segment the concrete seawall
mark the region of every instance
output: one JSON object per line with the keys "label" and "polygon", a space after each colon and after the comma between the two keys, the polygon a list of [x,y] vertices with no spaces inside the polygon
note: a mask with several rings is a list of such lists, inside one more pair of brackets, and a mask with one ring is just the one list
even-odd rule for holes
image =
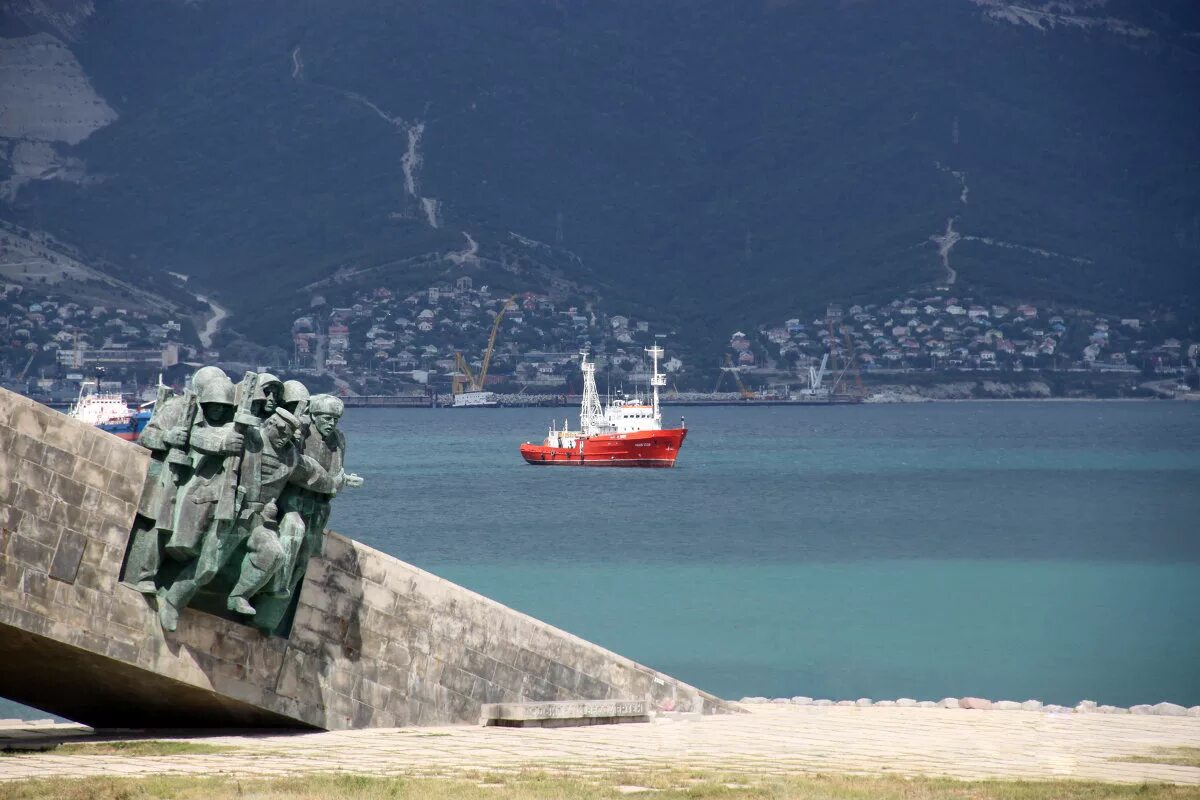
{"label": "concrete seawall", "polygon": [[655,709],[712,712],[731,710],[722,700],[345,537],[329,532],[323,554],[310,561],[289,637],[269,637],[248,626],[190,609],[183,611],[177,632],[163,634],[151,601],[118,580],[149,459],[144,450],[0,388],[0,695],[94,726],[251,726],[337,729],[475,723],[484,703],[548,700],[646,699]]}

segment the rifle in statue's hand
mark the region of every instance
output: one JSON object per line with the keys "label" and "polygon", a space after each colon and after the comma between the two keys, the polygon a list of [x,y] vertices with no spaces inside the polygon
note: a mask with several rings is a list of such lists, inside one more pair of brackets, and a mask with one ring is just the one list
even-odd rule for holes
{"label": "rifle in statue's hand", "polygon": [[191,433],[199,410],[198,398],[194,391],[187,389],[184,395],[185,410],[181,427],[181,434],[174,434],[170,431],[167,432],[166,440],[171,446],[166,458],[168,463],[182,465],[191,465],[191,459],[189,453]]}
{"label": "rifle in statue's hand", "polygon": [[170,387],[166,384],[162,383],[162,375],[158,375],[158,391],[154,401],[154,410],[149,416],[156,416],[159,410],[167,403],[174,392],[170,391]]}
{"label": "rifle in statue's hand", "polygon": [[170,387],[162,383],[160,375],[157,387],[155,405],[154,409],[151,415],[151,420],[158,416],[172,395],[172,391]]}
{"label": "rifle in statue's hand", "polygon": [[308,412],[310,402],[308,398],[304,398],[298,402],[294,414],[299,424],[293,434],[293,440],[297,446],[303,449],[303,445],[308,431],[308,427],[305,423],[305,418]]}
{"label": "rifle in statue's hand", "polygon": [[[167,429],[162,426],[164,408],[172,394],[170,387],[166,386],[162,383],[160,374],[152,411],[150,417],[139,433],[136,440],[139,444],[151,450],[162,451],[169,451],[171,447],[170,442],[166,440]],[[140,405],[139,413],[144,409],[146,405]],[[136,424],[131,419],[131,423],[136,429]]]}
{"label": "rifle in statue's hand", "polygon": [[[244,490],[241,486],[241,467],[245,447],[244,440],[241,451],[227,457],[225,462],[220,493],[214,517],[218,521],[231,522],[236,520],[241,509]],[[258,374],[247,371],[238,387],[239,394],[237,407],[234,418],[234,430],[244,436],[247,428],[257,426],[258,422],[251,409],[258,383]]]}

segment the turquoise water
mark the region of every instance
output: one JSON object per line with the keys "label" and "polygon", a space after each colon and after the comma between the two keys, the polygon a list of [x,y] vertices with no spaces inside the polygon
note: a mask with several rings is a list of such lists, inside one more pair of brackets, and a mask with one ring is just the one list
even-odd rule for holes
{"label": "turquoise water", "polygon": [[721,695],[936,698],[967,695],[1073,703],[1085,698],[1121,705],[1168,700],[1194,706],[1200,699],[1200,405],[1080,401],[1076,403],[949,403],[897,406],[685,409],[690,435],[674,471],[543,469],[522,464],[515,445],[541,436],[554,410],[452,411],[354,411],[346,418],[353,466],[369,478],[367,488],[337,501],[331,526],[491,597]]}
{"label": "turquoise water", "polygon": [[[476,410],[350,410],[343,424],[351,441],[348,462],[368,483],[336,500],[330,527],[719,695],[916,698],[972,695],[1073,704],[1083,698],[1121,705],[1166,700],[1194,706],[1200,699],[1200,404],[1096,402],[1014,402],[808,408],[686,408],[689,436],[675,470],[548,469],[525,466],[516,451],[521,440],[540,440],[552,414],[561,420],[567,409]],[[666,410],[673,425],[681,410]]]}

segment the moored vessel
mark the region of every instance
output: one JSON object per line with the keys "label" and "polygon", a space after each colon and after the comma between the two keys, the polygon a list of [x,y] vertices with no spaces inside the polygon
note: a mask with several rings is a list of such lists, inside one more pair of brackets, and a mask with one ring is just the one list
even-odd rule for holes
{"label": "moored vessel", "polygon": [[80,391],[76,401],[67,412],[70,416],[126,440],[135,440],[150,419],[153,402],[142,405],[136,410],[129,407],[120,393],[100,391],[99,382],[95,380],[86,380],[80,383]]}
{"label": "moored vessel", "polygon": [[499,403],[496,394],[490,391],[463,391],[453,395],[452,408],[480,408],[497,407]]}
{"label": "moored vessel", "polygon": [[582,354],[583,392],[578,431],[569,430],[565,421],[561,430],[552,425],[546,438],[540,446],[526,441],[520,448],[521,456],[531,465],[631,467],[673,467],[687,433],[686,427],[663,429],[658,389],[666,384],[666,376],[658,373],[658,360],[663,354],[662,348],[655,346],[646,350],[654,362],[650,383],[651,398],[618,396],[602,407],[595,382],[595,363],[589,362],[586,351]]}

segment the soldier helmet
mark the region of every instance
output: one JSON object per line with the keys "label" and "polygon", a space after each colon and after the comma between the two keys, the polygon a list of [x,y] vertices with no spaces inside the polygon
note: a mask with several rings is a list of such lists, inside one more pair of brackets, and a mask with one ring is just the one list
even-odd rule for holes
{"label": "soldier helmet", "polygon": [[196,390],[198,402],[202,404],[211,403],[235,406],[235,386],[223,373],[220,377],[225,379],[212,378],[203,382]]}
{"label": "soldier helmet", "polygon": [[300,424],[297,418],[285,409],[281,407],[275,410],[270,420],[278,424],[285,425],[290,431],[299,428]]}
{"label": "soldier helmet", "polygon": [[303,383],[297,380],[288,380],[283,383],[282,394],[282,403],[288,403],[299,402],[309,399],[310,395]]}
{"label": "soldier helmet", "polygon": [[332,395],[326,394],[321,394],[311,397],[309,404],[309,410],[310,414],[324,413],[332,413],[340,418],[344,412],[344,403],[338,398]]}
{"label": "soldier helmet", "polygon": [[197,370],[192,377],[192,388],[198,395],[206,384],[223,380],[229,380],[225,372],[218,367],[214,366],[204,366]]}
{"label": "soldier helmet", "polygon": [[271,386],[275,386],[277,392],[281,394],[283,385],[279,378],[269,373],[259,373],[253,400],[265,400],[267,396],[267,389]]}

